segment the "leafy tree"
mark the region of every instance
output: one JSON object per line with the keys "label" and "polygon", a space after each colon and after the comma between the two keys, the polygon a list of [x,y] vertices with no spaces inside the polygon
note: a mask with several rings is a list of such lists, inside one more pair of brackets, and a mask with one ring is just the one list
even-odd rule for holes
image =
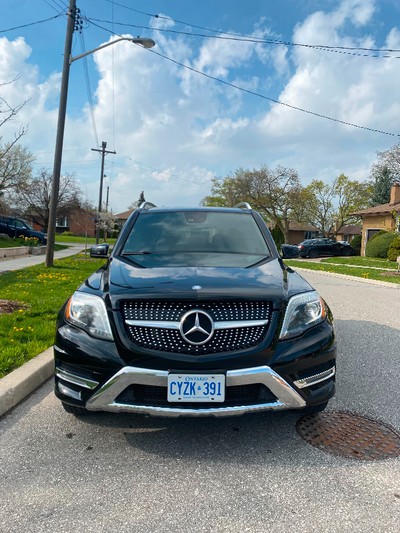
{"label": "leafy tree", "polygon": [[375,169],[373,174],[374,180],[373,191],[371,199],[371,205],[374,206],[389,203],[390,199],[391,192],[391,188],[393,181],[391,174],[388,167],[385,164],[383,167],[379,167]]}
{"label": "leafy tree", "polygon": [[[19,187],[15,194],[15,200],[19,210],[21,211],[34,222],[46,228],[48,227],[50,204],[52,185],[52,174],[43,168],[37,176],[37,177],[29,179]],[[68,216],[75,209],[79,208],[81,204],[81,194],[77,182],[72,174],[67,174],[61,177],[57,205],[56,217],[59,219]]]}
{"label": "leafy tree", "polygon": [[138,200],[130,204],[129,203],[128,210],[133,210],[138,208],[142,203],[146,201],[145,199],[144,192],[145,191],[141,191],[140,195]]}
{"label": "leafy tree", "polygon": [[16,189],[24,185],[30,179],[32,170],[32,163],[35,159],[33,155],[24,147],[19,146],[12,142],[2,143],[1,138],[0,139],[0,195],[3,195],[5,191],[12,189]]}
{"label": "leafy tree", "polygon": [[348,214],[369,207],[371,195],[373,190],[373,185],[369,182],[360,182],[356,180],[351,180],[342,173],[334,182],[333,187],[333,192],[337,206],[335,213],[335,234],[338,234],[343,226],[356,222],[357,218]]}
{"label": "leafy tree", "polygon": [[333,187],[326,184],[321,180],[313,180],[311,184],[302,189],[298,198],[297,204],[294,210],[294,215],[297,220],[315,227],[322,233],[324,237],[328,236],[330,231],[334,224],[334,208],[333,204],[334,192]]}
{"label": "leafy tree", "polygon": [[99,228],[103,234],[106,241],[107,235],[107,234],[113,232],[117,220],[111,211],[103,211],[99,214],[97,222]]}
{"label": "leafy tree", "polygon": [[259,170],[255,169],[251,170],[237,169],[234,174],[221,179],[214,179],[211,191],[211,195],[204,198],[201,203],[210,206],[233,206],[237,203],[247,201],[263,215],[265,219],[273,221],[285,236],[285,242],[288,242],[289,228],[289,223],[292,218],[292,213],[301,190],[301,187],[296,170],[279,166],[274,169],[270,169],[266,166],[262,166]]}

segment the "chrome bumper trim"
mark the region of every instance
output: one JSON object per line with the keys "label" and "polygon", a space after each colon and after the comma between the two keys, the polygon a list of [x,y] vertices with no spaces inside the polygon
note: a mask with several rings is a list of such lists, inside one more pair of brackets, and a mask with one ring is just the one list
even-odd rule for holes
{"label": "chrome bumper trim", "polygon": [[76,391],[66,386],[61,383],[57,383],[58,390],[63,394],[77,400],[82,400],[81,393],[80,391]]}
{"label": "chrome bumper trim", "polygon": [[[255,327],[264,326],[268,324],[269,320],[244,320],[240,321],[238,320],[236,321],[215,321],[213,322],[215,330],[226,329],[230,329],[250,327]],[[126,319],[125,323],[130,326],[146,327],[153,328],[166,329],[179,330],[182,322],[166,321],[158,321],[136,320]]]}
{"label": "chrome bumper trim", "polygon": [[294,381],[295,386],[300,389],[316,384],[328,379],[332,378],[335,374],[336,370],[334,365],[333,367],[323,372],[304,378]]}
{"label": "chrome bumper trim", "polygon": [[259,383],[263,384],[279,399],[273,403],[263,403],[243,406],[241,405],[217,408],[213,406],[209,408],[198,408],[160,407],[137,405],[131,405],[116,403],[115,400],[124,389],[131,385],[136,384],[159,386],[167,388],[168,378],[168,372],[164,371],[145,369],[133,367],[124,367],[91,396],[85,406],[87,410],[94,411],[133,412],[172,417],[187,416],[227,416],[259,411],[302,408],[306,406],[305,400],[280,376],[268,366],[257,367],[228,371],[226,375],[226,387]]}
{"label": "chrome bumper trim", "polygon": [[64,370],[56,368],[55,373],[56,376],[64,381],[80,386],[87,389],[92,389],[96,388],[99,384],[97,381],[82,377]]}

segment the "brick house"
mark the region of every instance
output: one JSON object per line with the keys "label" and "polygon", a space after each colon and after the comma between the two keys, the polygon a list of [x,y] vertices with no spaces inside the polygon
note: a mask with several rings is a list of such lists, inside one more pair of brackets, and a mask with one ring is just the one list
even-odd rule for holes
{"label": "brick house", "polygon": [[352,240],[356,235],[360,235],[362,233],[362,229],[360,226],[356,225],[345,225],[347,226],[342,226],[336,234],[333,232],[330,233],[330,237],[334,237],[337,241],[344,241],[349,243],[350,244]]}
{"label": "brick house", "polygon": [[363,223],[362,232],[361,255],[365,256],[365,246],[369,239],[380,230],[395,231],[400,232],[400,183],[395,183],[391,189],[391,193],[390,202],[366,209],[351,213],[352,215],[361,217]]}

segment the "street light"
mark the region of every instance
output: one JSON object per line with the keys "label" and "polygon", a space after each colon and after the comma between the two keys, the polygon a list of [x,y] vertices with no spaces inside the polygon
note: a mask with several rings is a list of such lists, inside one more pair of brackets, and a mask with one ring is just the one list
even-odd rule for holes
{"label": "street light", "polygon": [[46,267],[53,267],[56,220],[56,214],[61,168],[63,142],[65,126],[66,111],[69,79],[69,71],[71,63],[79,59],[111,45],[124,40],[149,48],[153,47],[155,43],[152,39],[146,38],[136,38],[122,37],[111,42],[107,43],[87,52],[74,57],[71,56],[72,40],[75,25],[76,7],[76,0],[70,0],[69,4],[68,19],[64,52],[63,70],[62,75],[56,140],[53,171],[52,188],[50,202],[49,217],[47,235],[46,262]]}

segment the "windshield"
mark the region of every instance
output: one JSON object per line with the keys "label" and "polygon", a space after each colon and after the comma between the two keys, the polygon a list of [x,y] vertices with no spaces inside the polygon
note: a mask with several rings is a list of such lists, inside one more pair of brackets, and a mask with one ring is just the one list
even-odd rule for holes
{"label": "windshield", "polygon": [[270,256],[270,252],[266,242],[251,213],[244,213],[197,211],[175,211],[173,212],[149,212],[141,213],[135,223],[123,247],[121,254],[142,266],[180,266],[247,267],[259,262]]}

